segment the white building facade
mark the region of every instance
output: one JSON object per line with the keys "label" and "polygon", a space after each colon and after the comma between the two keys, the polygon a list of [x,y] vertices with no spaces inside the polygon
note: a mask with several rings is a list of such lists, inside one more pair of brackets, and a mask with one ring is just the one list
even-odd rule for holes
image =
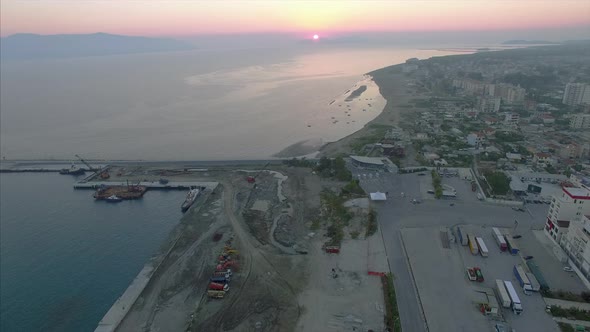
{"label": "white building facade", "polygon": [[564,94],[563,96],[562,103],[567,105],[574,106],[585,104],[590,104],[590,85],[585,83],[568,83],[565,88]]}

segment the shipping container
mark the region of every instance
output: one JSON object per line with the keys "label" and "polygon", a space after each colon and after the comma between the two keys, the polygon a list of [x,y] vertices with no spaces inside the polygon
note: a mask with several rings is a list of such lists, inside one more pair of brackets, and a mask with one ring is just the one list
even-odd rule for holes
{"label": "shipping container", "polygon": [[533,273],[526,273],[526,275],[528,278],[529,279],[532,290],[532,291],[539,292],[540,290],[540,285]]}
{"label": "shipping container", "polygon": [[460,243],[464,246],[467,246],[469,241],[468,238],[467,234],[465,232],[461,227],[457,227],[457,231]]}
{"label": "shipping container", "polygon": [[207,295],[212,298],[224,298],[225,294],[225,291],[221,290],[211,290],[211,289],[207,291]]}
{"label": "shipping container", "polygon": [[500,301],[500,302],[504,308],[510,308],[512,302],[507,292],[503,281],[497,278],[496,283],[496,287]]}
{"label": "shipping container", "polygon": [[475,238],[476,237],[471,234],[468,234],[468,242],[470,250],[473,255],[477,255],[479,251],[479,249]]}
{"label": "shipping container", "polygon": [[479,249],[479,251],[483,257],[488,257],[489,252],[485,243],[481,237],[476,237],[476,239]]}
{"label": "shipping container", "polygon": [[514,239],[513,240],[509,234],[508,233],[505,237],[506,242],[509,250],[512,255],[516,255],[519,253],[519,249],[518,246],[516,246]]}
{"label": "shipping container", "polygon": [[504,281],[504,284],[507,291],[512,302],[511,306],[514,313],[518,315],[522,314],[523,308],[521,302],[517,294],[515,289],[510,281]]}

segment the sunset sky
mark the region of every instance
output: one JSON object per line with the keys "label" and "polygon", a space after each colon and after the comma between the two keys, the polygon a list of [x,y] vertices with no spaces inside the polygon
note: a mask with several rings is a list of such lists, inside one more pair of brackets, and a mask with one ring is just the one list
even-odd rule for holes
{"label": "sunset sky", "polygon": [[42,34],[102,32],[133,35],[162,36],[184,36],[210,34],[285,32],[299,34],[322,34],[326,35],[351,32],[493,30],[587,27],[590,32],[590,0],[537,1],[533,0],[487,0],[451,1],[439,0],[423,1],[419,0],[407,1],[270,1],[219,1],[112,0],[107,1],[95,0],[1,0],[1,36],[17,33],[37,33]]}

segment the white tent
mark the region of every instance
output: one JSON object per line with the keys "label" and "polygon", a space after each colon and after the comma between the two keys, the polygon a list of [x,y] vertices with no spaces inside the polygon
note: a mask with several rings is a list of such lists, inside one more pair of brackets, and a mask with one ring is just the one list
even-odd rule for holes
{"label": "white tent", "polygon": [[386,199],[386,194],[384,193],[378,192],[374,192],[376,193],[370,193],[370,196],[371,200],[376,201],[385,201]]}

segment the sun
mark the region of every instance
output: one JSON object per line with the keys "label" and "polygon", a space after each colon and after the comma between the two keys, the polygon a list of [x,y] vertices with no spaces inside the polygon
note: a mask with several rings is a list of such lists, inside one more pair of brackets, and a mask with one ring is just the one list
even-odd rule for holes
{"label": "sun", "polygon": [[319,35],[318,34],[314,34],[313,37],[314,40],[318,40],[319,39]]}

